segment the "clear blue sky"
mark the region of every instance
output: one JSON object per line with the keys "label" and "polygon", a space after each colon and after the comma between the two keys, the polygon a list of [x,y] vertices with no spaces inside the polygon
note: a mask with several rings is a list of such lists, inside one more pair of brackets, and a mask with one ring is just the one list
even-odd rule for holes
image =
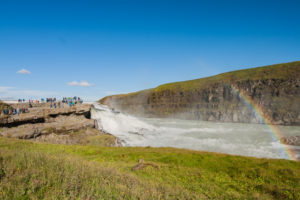
{"label": "clear blue sky", "polygon": [[[156,0],[118,1],[111,0],[107,1],[72,0],[68,1],[42,0],[30,1],[0,0],[0,98],[32,98],[52,96],[59,97],[63,96],[76,95],[95,100],[110,94],[129,92],[155,87],[163,83],[200,78],[234,70],[271,64],[300,60],[300,0],[241,0],[173,1]],[[29,70],[30,74],[16,72],[23,69]]]}

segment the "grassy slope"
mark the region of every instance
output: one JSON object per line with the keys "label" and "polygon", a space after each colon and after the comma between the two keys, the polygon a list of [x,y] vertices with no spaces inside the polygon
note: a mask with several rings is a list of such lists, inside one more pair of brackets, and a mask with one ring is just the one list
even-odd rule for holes
{"label": "grassy slope", "polygon": [[[91,146],[56,145],[42,144],[12,139],[0,138],[0,199],[62,199],[66,198],[75,199],[200,199],[300,199],[300,162],[281,160],[262,159],[201,152],[170,148],[144,148],[122,147],[110,148]],[[131,169],[140,157],[152,165],[138,171],[132,171]]]}
{"label": "grassy slope", "polygon": [[[197,89],[206,88],[216,83],[222,82],[229,83],[248,80],[258,80],[277,79],[300,78],[300,61],[295,62],[278,64],[241,70],[224,73],[218,75],[205,78],[179,82],[170,83],[161,85],[153,89],[149,89],[155,92],[159,92],[167,90],[174,91],[191,91]],[[119,97],[134,96],[145,91],[138,91],[140,92],[135,92],[127,94],[113,95],[114,96]]]}
{"label": "grassy slope", "polygon": [[199,79],[181,82],[171,83],[159,86],[160,87],[155,88],[155,92],[168,89],[174,89],[179,87],[184,90],[192,90],[196,88],[200,88],[209,86],[218,82],[235,82],[249,80],[257,80],[276,79],[299,78],[300,76],[300,61],[296,62],[286,63],[280,64],[267,66],[247,69],[224,73],[215,76]]}

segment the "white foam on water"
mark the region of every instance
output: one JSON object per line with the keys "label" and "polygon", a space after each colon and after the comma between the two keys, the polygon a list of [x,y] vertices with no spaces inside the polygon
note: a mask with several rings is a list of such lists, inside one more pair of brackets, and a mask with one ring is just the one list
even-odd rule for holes
{"label": "white foam on water", "polygon": [[125,145],[130,145],[139,144],[143,137],[143,133],[147,130],[149,131],[147,132],[155,132],[154,127],[134,117],[114,112],[107,107],[108,106],[98,105],[94,105],[95,107],[96,108],[92,110],[92,118],[97,120],[99,129],[112,134],[119,138],[124,144]]}
{"label": "white foam on water", "polygon": [[[128,115],[112,110],[105,105],[94,104],[95,109],[92,109],[92,118],[98,121],[98,128],[119,138],[124,146],[141,146],[164,147],[173,147],[214,152],[226,153],[231,154],[248,156],[274,158],[285,158],[286,154],[282,151],[283,145],[273,137],[269,130],[265,125],[257,124],[225,123],[219,123],[190,120],[164,119],[154,118],[139,118]],[[289,135],[300,132],[300,127],[280,127],[283,133]]]}

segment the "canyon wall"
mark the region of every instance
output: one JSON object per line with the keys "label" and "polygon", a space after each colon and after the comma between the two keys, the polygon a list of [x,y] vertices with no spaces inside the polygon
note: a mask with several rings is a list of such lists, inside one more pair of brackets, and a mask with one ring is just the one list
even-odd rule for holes
{"label": "canyon wall", "polygon": [[188,81],[165,84],[155,88],[128,94],[116,95],[106,97],[100,100],[100,103],[104,104],[128,114],[145,117],[167,117],[198,120],[225,122],[260,123],[266,123],[282,125],[300,125],[300,62],[287,63],[230,72],[210,77]]}

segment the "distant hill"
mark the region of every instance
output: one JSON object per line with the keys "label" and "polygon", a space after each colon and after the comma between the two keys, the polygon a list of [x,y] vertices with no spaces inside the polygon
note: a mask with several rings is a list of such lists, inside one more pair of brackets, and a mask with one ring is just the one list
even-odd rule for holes
{"label": "distant hill", "polygon": [[[263,118],[265,118],[267,123],[287,125],[300,125],[300,61],[295,62],[286,63],[242,70],[224,73],[210,77],[187,81],[164,84],[155,88],[127,94],[116,95],[105,97],[99,102],[129,114],[148,117],[170,117],[211,121],[232,122],[259,123],[263,123]],[[260,110],[261,116],[256,112],[253,110]],[[252,105],[256,108],[251,108]]]}

